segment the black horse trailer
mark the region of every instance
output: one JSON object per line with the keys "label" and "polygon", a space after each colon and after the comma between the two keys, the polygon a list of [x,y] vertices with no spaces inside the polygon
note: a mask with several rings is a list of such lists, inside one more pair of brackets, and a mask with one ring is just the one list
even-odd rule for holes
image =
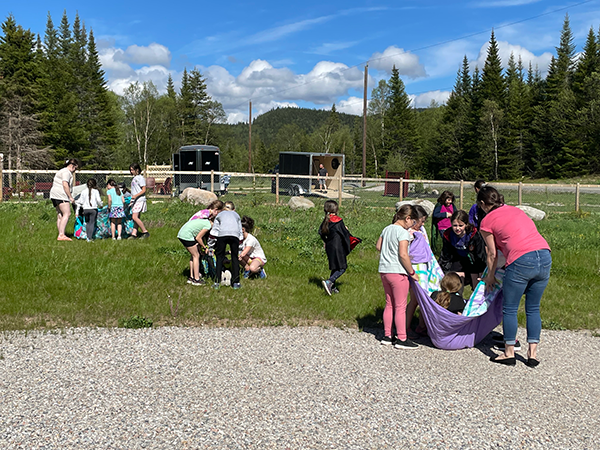
{"label": "black horse trailer", "polygon": [[[186,174],[179,174],[176,172],[201,172],[220,171],[220,151],[218,147],[214,146],[192,145],[180,147],[177,153],[173,154],[174,185],[179,193],[189,187],[205,189],[210,189],[210,173],[194,175]],[[219,181],[219,175],[215,173],[213,181],[217,188]]]}
{"label": "black horse trailer", "polygon": [[[280,177],[280,193],[284,194],[295,195],[310,194],[319,189],[319,172],[321,163],[327,171],[328,177],[335,177],[344,176],[345,170],[345,155],[341,154],[296,152],[280,152],[279,157],[279,173],[289,175],[308,175],[314,178],[286,178]],[[338,190],[338,180],[327,179],[325,182],[327,190]],[[271,190],[274,192],[274,185]]]}

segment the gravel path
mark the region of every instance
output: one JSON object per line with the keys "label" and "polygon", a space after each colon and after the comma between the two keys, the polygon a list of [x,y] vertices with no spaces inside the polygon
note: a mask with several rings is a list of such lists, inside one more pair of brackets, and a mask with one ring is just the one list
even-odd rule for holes
{"label": "gravel path", "polygon": [[52,333],[4,333],[0,339],[0,448],[89,449],[238,449],[302,449],[306,448],[379,449],[399,447],[413,449],[600,449],[600,372],[599,367],[600,339],[587,332],[543,332],[539,368],[527,368],[521,359],[514,368],[489,363],[491,339],[477,348],[451,352],[424,345],[413,351],[380,346],[373,333],[350,330],[311,328],[218,329],[200,328],[162,328],[153,330],[76,329]]}

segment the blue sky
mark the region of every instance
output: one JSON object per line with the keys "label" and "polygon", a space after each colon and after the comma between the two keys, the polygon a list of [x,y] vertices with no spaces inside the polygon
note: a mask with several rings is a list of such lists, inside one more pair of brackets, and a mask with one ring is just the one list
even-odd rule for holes
{"label": "blue sky", "polygon": [[[12,12],[18,24],[43,36],[48,11],[57,27],[65,9],[71,24],[77,12],[88,29],[93,28],[109,87],[119,94],[132,82],[152,80],[163,92],[169,72],[178,86],[184,68],[199,68],[206,78],[209,93],[223,104],[230,122],[248,121],[248,100],[253,99],[253,117],[277,106],[288,105],[329,109],[334,102],[340,111],[362,114],[363,65],[369,60],[369,94],[379,80],[389,78],[392,65],[396,65],[416,106],[428,106],[431,101],[444,102],[453,86],[456,74],[465,54],[472,65],[482,67],[491,30],[494,26],[504,64],[512,52],[527,65],[530,61],[544,73],[558,43],[564,15],[568,12],[579,52],[591,26],[598,30],[600,23],[600,0],[567,2],[552,0],[479,0],[456,1],[418,0],[376,1],[306,0],[302,2],[262,1],[209,1],[174,4],[150,1],[57,2],[30,1],[5,3],[0,8],[4,18]],[[532,20],[513,23],[540,15]]]}

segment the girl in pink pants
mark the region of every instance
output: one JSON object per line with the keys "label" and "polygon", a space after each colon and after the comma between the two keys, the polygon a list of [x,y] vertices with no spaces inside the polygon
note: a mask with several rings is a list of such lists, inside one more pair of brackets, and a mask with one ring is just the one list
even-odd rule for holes
{"label": "girl in pink pants", "polygon": [[[412,206],[404,205],[398,210],[393,219],[393,223],[384,229],[376,244],[377,250],[380,251],[379,270],[386,297],[386,304],[383,315],[384,329],[384,336],[380,344],[387,345],[392,345],[396,348],[407,349],[413,349],[419,346],[408,339],[406,333],[406,315],[407,299],[409,288],[409,276],[418,281],[408,254],[408,247],[410,236],[408,229],[414,225]],[[392,323],[395,324],[397,336],[393,338],[392,331]]]}

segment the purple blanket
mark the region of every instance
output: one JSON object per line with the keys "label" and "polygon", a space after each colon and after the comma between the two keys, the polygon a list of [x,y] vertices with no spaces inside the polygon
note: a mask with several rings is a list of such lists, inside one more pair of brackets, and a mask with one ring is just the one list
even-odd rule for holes
{"label": "purple blanket", "polygon": [[416,295],[418,303],[421,309],[429,336],[436,347],[447,350],[454,350],[473,347],[488,335],[502,320],[502,292],[500,292],[487,311],[483,315],[476,317],[466,317],[452,313],[435,303],[419,285],[411,279],[411,286]]}

